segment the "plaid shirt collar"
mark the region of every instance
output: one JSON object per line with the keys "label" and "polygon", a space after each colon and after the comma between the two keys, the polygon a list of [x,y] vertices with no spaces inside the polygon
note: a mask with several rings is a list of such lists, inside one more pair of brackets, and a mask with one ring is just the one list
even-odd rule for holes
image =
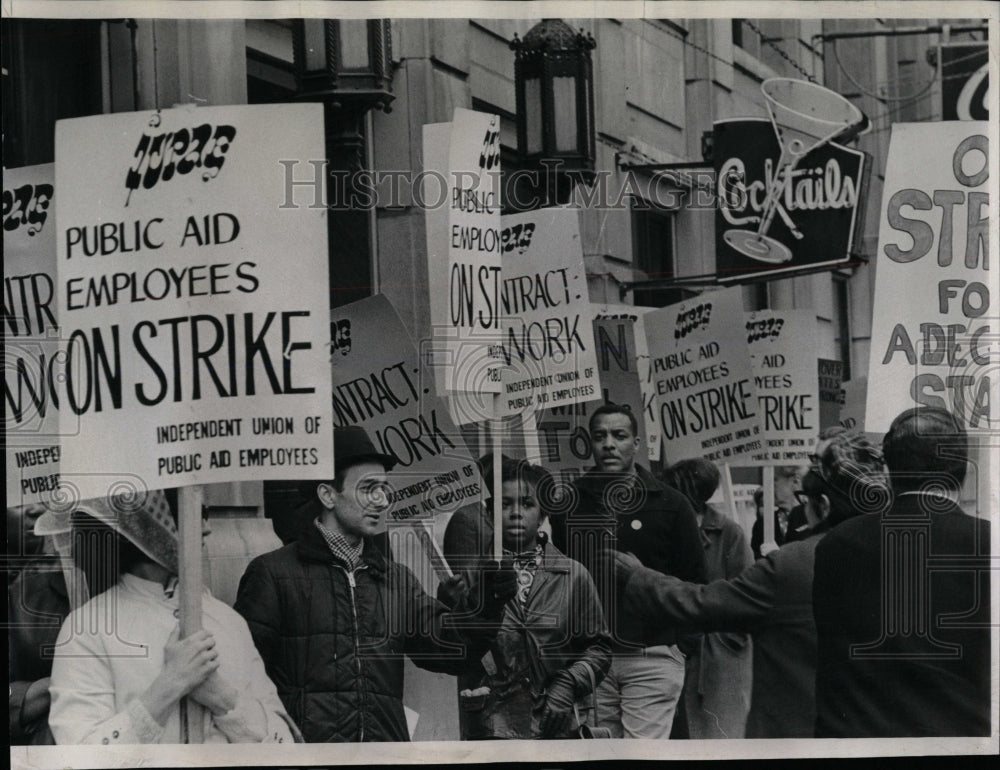
{"label": "plaid shirt collar", "polygon": [[338,532],[325,528],[318,517],[314,522],[331,552],[333,556],[343,561],[349,570],[353,570],[359,565],[364,547],[363,539],[355,546],[350,545],[346,538]]}

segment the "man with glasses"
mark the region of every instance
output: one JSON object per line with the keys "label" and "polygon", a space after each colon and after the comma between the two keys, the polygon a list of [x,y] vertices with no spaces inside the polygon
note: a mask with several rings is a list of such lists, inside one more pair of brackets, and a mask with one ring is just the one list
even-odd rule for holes
{"label": "man with glasses", "polygon": [[507,601],[516,593],[517,580],[512,568],[484,567],[480,591],[454,613],[425,593],[415,576],[404,566],[388,559],[373,539],[388,508],[387,477],[396,460],[378,452],[362,427],[350,426],[334,429],[335,478],[314,485],[319,516],[304,529],[298,541],[251,561],[241,581],[235,608],[246,618],[256,645],[281,698],[307,742],[407,741],[409,736],[402,703],[404,655],[427,670],[456,674],[485,653],[498,630]]}
{"label": "man with glasses", "polygon": [[640,612],[649,618],[703,631],[741,631],[753,634],[753,685],[745,738],[812,738],[816,712],[815,687],[816,630],[812,610],[813,551],[830,528],[858,513],[851,496],[862,494],[872,500],[887,503],[889,496],[880,453],[864,438],[847,432],[832,438],[802,481],[801,493],[812,530],[811,536],[768,553],[735,578],[702,585],[690,584],[645,568],[630,554],[610,553],[617,569],[616,577],[626,612]]}

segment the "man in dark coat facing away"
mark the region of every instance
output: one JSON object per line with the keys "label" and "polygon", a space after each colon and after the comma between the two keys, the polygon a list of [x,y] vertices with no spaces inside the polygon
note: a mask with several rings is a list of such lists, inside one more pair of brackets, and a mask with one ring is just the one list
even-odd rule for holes
{"label": "man in dark coat facing away", "polygon": [[513,569],[484,564],[483,589],[453,612],[426,593],[409,569],[386,558],[373,539],[388,505],[386,473],[394,466],[394,458],[378,453],[362,427],[335,428],[335,479],[315,484],[318,517],[304,529],[298,541],[253,560],[242,578],[235,607],[246,619],[259,652],[285,706],[308,742],[407,741],[409,737],[402,703],[404,655],[428,670],[457,674],[484,654],[498,629],[505,605],[517,590]]}
{"label": "man in dark coat facing away", "polygon": [[955,417],[945,409],[921,407],[905,411],[893,421],[884,439],[883,450],[895,500],[884,515],[856,517],[835,528],[816,548],[813,590],[818,634],[816,737],[990,736],[990,523],[964,513],[956,502],[966,474],[969,438]]}

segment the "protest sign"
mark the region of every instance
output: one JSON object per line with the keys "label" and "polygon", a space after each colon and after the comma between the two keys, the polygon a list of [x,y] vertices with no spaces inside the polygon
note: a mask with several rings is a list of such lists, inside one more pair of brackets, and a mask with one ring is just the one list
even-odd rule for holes
{"label": "protest sign", "polygon": [[820,358],[817,363],[818,383],[819,415],[819,427],[820,431],[839,424],[840,416],[840,410],[844,402],[844,393],[842,385],[844,370],[844,362],[835,360]]}
{"label": "protest sign", "polygon": [[[641,415],[637,412],[640,434],[649,463],[659,461],[661,444],[653,397],[654,392],[649,377],[650,362],[647,343],[640,317],[654,308],[640,306],[607,304],[596,306],[595,330],[604,402],[627,404],[634,408],[637,403],[641,405]],[[636,383],[640,400],[636,402]]]}
{"label": "protest sign", "polygon": [[738,464],[763,448],[756,392],[746,338],[741,288],[734,288],[712,292],[644,314],[643,319],[650,358],[650,381],[654,389],[656,415],[664,443],[664,463],[672,463],[689,457],[704,457],[712,462]]}
{"label": "protest sign", "polygon": [[816,357],[813,348],[815,337],[815,314],[810,310],[764,310],[745,314],[746,339],[752,364],[762,427],[763,452],[754,454],[751,462],[742,464],[787,465],[806,461],[816,442],[819,430],[818,384]]}
{"label": "protest sign", "polygon": [[989,324],[990,301],[988,267],[989,212],[987,123],[979,122],[894,124],[887,161],[877,255],[865,430],[882,433],[902,410],[918,405],[949,408],[971,433],[988,433],[998,426],[997,405],[991,402],[991,366],[996,366],[997,333]]}
{"label": "protest sign", "polygon": [[502,415],[589,401],[598,396],[600,387],[594,342],[593,311],[589,301],[577,210],[565,208],[547,208],[502,217],[502,292],[501,296],[503,339],[501,343],[503,395],[500,401]]}
{"label": "protest sign", "polygon": [[391,475],[393,487],[388,518],[395,521],[434,516],[444,511],[451,511],[481,496],[481,481],[478,468],[434,389],[433,377],[420,366],[417,350],[395,309],[384,295],[378,295],[335,309],[331,325],[334,335],[331,354],[334,426],[359,425],[365,428],[379,452],[393,456],[398,462]]}
{"label": "protest sign", "polygon": [[[495,348],[501,337],[500,314],[501,273],[500,206],[495,184],[499,176],[499,117],[458,108],[446,134],[439,123],[426,127],[423,136],[425,154],[423,186],[426,215],[429,277],[432,283],[441,279],[443,266],[448,290],[430,285],[430,308],[434,342],[430,359],[434,362],[437,387],[440,394],[475,394],[500,393],[502,360]],[[467,404],[461,398],[451,411],[461,424],[491,416],[483,405]],[[446,156],[441,143],[446,135],[448,148]],[[444,186],[434,195],[431,188]],[[440,259],[442,248],[447,259]]]}
{"label": "protest sign", "polygon": [[594,336],[601,388],[599,397],[585,403],[542,410],[536,415],[542,464],[563,481],[569,482],[581,475],[593,465],[588,429],[590,416],[597,407],[605,403],[627,404],[635,411],[643,444],[649,446],[652,424],[639,416],[643,405],[642,380],[642,355],[639,350],[645,348],[645,339],[638,321],[647,308],[627,305],[596,305],[592,306]]}
{"label": "protest sign", "polygon": [[718,510],[724,511],[727,516],[731,516],[743,529],[748,542],[751,538],[753,525],[756,518],[756,506],[754,502],[754,495],[759,486],[755,484],[735,483],[732,487],[732,513],[726,511],[725,496],[721,485],[707,502]]}
{"label": "protest sign", "polygon": [[112,483],[144,489],[265,478],[328,478],[332,462],[329,356],[321,342],[329,332],[326,209],[288,200],[281,160],[324,157],[324,122],[319,104],[203,107],[188,106],[155,112],[127,113],[62,121],[56,124],[56,194],[61,201],[57,236],[59,317],[67,342],[66,396],[60,410],[62,441],[62,479],[82,497],[102,496]]}
{"label": "protest sign", "polygon": [[58,329],[56,294],[56,250],[54,204],[54,165],[46,164],[4,171],[3,206],[4,289],[3,298],[4,354],[4,390],[7,496],[7,507],[45,501],[58,486],[59,460],[59,406],[64,357]]}

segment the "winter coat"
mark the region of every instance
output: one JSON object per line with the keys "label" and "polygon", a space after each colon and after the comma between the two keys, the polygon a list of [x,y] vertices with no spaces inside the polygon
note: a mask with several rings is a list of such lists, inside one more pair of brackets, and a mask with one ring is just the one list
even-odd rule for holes
{"label": "winter coat", "polygon": [[641,610],[630,612],[621,607],[613,579],[602,571],[602,553],[609,548],[632,553],[648,568],[692,582],[704,583],[706,579],[706,567],[703,548],[696,518],[689,502],[681,493],[664,485],[642,466],[636,465],[635,487],[623,488],[619,476],[592,471],[574,482],[578,498],[577,505],[565,516],[552,516],[552,541],[561,551],[587,568],[597,587],[616,650],[686,642],[690,647],[698,644],[696,635],[681,640],[674,627]]}
{"label": "winter coat", "polygon": [[[592,688],[603,679],[611,663],[610,641],[594,585],[585,569],[549,544],[544,549],[542,561],[535,573],[527,599],[523,604],[515,597],[508,601],[500,629],[490,651],[494,669],[488,672],[478,660],[460,679],[460,688],[489,687],[491,692],[475,710],[465,703],[467,733],[463,738],[539,738],[538,722],[548,683],[556,672],[569,669],[581,708],[588,708]],[[589,666],[592,676],[582,669],[582,665]]]}
{"label": "winter coat", "polygon": [[625,612],[642,611],[661,618],[663,623],[674,623],[705,630],[743,631],[752,633],[753,663],[751,705],[746,728],[746,738],[783,738],[812,737],[815,718],[816,634],[812,605],[812,579],[814,551],[824,532],[819,532],[804,540],[788,544],[758,560],[733,580],[718,580],[706,585],[692,585],[641,568],[632,573],[624,590]]}
{"label": "winter coat", "polygon": [[[752,685],[752,645],[748,634],[727,631],[703,634],[699,647],[687,657],[684,695],[689,737],[696,739],[744,738]],[[752,555],[743,530],[737,523],[708,506],[700,526],[710,581],[735,578],[753,562]]]}
{"label": "winter coat", "polygon": [[835,527],[816,549],[813,594],[818,643],[816,689],[817,707],[816,738],[864,738],[932,736],[987,736],[996,729],[997,714],[990,715],[991,655],[997,655],[990,631],[990,586],[997,564],[990,561],[990,521],[965,514],[956,504],[935,494],[905,493],[897,496],[890,512],[856,517]]}
{"label": "winter coat", "polygon": [[308,742],[407,741],[409,737],[402,703],[404,656],[408,656],[419,666],[433,671],[457,674],[465,668],[467,654],[483,654],[490,640],[488,629],[480,629],[480,639],[458,633],[445,606],[425,593],[416,577],[403,565],[391,561],[367,538],[360,563],[352,572],[332,554],[316,526],[306,527],[299,541],[252,560],[240,583],[235,608],[244,616],[278,693]]}
{"label": "winter coat", "polygon": [[48,727],[47,712],[34,722],[25,722],[22,717],[25,697],[33,682],[51,676],[52,658],[43,654],[43,649],[52,647],[56,641],[62,623],[70,609],[63,575],[54,559],[42,559],[25,567],[17,579],[8,586],[9,697],[10,745],[35,744],[53,744],[54,740]]}

